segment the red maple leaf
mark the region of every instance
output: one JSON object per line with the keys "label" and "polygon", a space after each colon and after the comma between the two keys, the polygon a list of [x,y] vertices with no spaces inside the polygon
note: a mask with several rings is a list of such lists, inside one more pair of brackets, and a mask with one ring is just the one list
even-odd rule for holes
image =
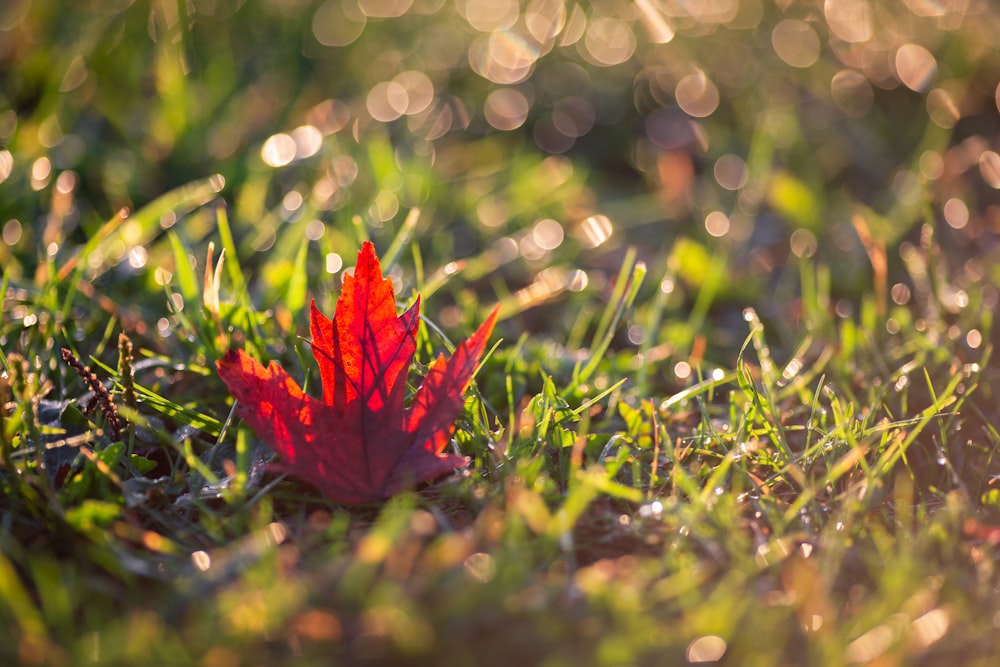
{"label": "red maple leaf", "polygon": [[363,244],[353,276],[347,274],[332,322],[311,304],[312,350],[321,370],[322,401],[306,394],[274,360],[267,368],[241,350],[231,350],[217,362],[218,373],[238,402],[237,413],[281,458],[277,468],[313,484],[334,502],[367,503],[387,498],[419,482],[431,480],[468,463],[465,457],[444,453],[464,401],[463,394],[482,355],[496,319],[497,309],[446,361],[442,354],[433,362],[408,408],[404,406],[407,373],[415,351],[419,301],[398,317],[391,280],[384,278],[371,242]]}

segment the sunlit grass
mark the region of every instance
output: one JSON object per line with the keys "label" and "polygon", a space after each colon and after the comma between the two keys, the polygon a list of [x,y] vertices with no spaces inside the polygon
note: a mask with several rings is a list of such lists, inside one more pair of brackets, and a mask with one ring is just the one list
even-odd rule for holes
{"label": "sunlit grass", "polygon": [[[0,406],[0,662],[15,664],[506,664],[993,664],[998,646],[996,545],[1000,540],[993,313],[999,297],[994,248],[999,173],[995,47],[999,15],[990,3],[736,3],[390,2],[386,0],[80,4],[37,0],[0,11],[0,230]],[[281,364],[312,394],[319,386],[308,343],[308,303],[331,313],[345,273],[364,240],[374,241],[402,306],[424,301],[411,385],[498,303],[502,320],[457,423],[453,447],[471,459],[468,469],[375,506],[343,507],[268,468],[272,452],[238,419],[213,364],[232,345]]]}

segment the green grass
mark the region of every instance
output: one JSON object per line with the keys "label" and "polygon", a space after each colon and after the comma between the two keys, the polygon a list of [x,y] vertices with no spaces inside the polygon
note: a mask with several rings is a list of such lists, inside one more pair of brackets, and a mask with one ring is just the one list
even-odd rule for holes
{"label": "green grass", "polygon": [[[910,81],[904,50],[893,74],[871,66],[856,89],[830,88],[845,65],[843,26],[805,1],[722,18],[666,16],[678,33],[669,44],[652,41],[635,11],[595,4],[578,10],[593,23],[623,10],[637,43],[634,56],[608,67],[585,44],[549,45],[524,82],[506,87],[477,75],[466,53],[484,33],[450,4],[421,3],[397,18],[369,19],[359,39],[336,49],[316,19],[334,5],[310,2],[73,4],[36,0],[28,10],[0,9],[0,294],[0,663],[22,665],[523,664],[542,665],[992,665],[1000,650],[997,557],[1000,511],[994,311],[998,296],[994,222],[998,203],[988,147],[998,145],[994,7],[930,17],[873,1],[877,39],[858,40],[883,55],[903,44],[924,44],[936,57],[936,76],[926,90]],[[502,319],[458,421],[453,446],[471,459],[468,470],[374,506],[344,507],[267,468],[274,455],[238,418],[213,363],[233,345],[280,363],[314,395],[319,378],[308,347],[308,300],[332,314],[342,273],[367,239],[374,240],[403,308],[420,294],[424,304],[411,388],[436,354],[454,348],[498,302]],[[365,107],[369,91],[407,69],[427,72],[434,85],[433,109],[452,118],[450,131],[435,135],[433,114],[377,123]],[[504,134],[487,122],[488,94],[505,87],[531,102],[526,125]],[[715,83],[721,102],[709,116],[684,115],[680,82],[695,66]],[[806,66],[772,42],[802,18],[821,39],[818,60]],[[584,98],[598,120],[565,154],[546,154],[545,123],[586,121]],[[270,150],[305,123],[324,128],[315,152],[279,166]],[[91,369],[90,381],[62,359],[62,347]],[[725,174],[737,155],[746,179]],[[114,442],[114,412],[126,426]]]}

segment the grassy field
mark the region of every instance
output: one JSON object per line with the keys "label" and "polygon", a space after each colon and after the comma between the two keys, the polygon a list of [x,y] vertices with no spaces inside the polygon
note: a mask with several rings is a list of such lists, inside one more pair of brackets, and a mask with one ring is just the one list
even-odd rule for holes
{"label": "grassy field", "polygon": [[[0,8],[0,362],[0,663],[22,665],[603,665],[994,665],[1000,652],[1000,436],[993,314],[1000,299],[1000,8],[983,1],[788,0],[781,2],[331,0],[7,1]],[[214,364],[233,346],[280,363],[315,396],[320,382],[309,344],[309,299],[332,315],[343,277],[364,241],[373,240],[403,308],[422,298],[422,317],[409,386],[415,390],[432,359],[462,340],[499,304],[500,321],[459,420],[452,447],[470,458],[469,468],[376,505],[342,506],[267,466],[275,456],[236,414]]]}

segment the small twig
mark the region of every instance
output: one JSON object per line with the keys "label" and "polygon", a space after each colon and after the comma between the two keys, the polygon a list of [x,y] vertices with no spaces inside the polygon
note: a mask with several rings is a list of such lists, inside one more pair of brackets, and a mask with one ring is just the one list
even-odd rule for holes
{"label": "small twig", "polygon": [[134,358],[133,351],[133,343],[125,332],[119,334],[119,372],[121,377],[122,393],[125,405],[132,410],[137,410],[138,402],[133,380],[134,376],[133,365]]}
{"label": "small twig", "polygon": [[122,420],[112,399],[111,394],[95,374],[75,356],[73,352],[67,348],[61,348],[61,356],[65,363],[73,368],[94,393],[100,406],[104,412],[111,442],[121,442]]}
{"label": "small twig", "polygon": [[[133,352],[133,345],[128,335],[123,332],[119,335],[118,345],[119,349],[119,372],[122,389],[122,396],[125,406],[134,412],[138,412],[138,401],[134,385]],[[135,426],[131,423],[126,423],[131,447],[134,436]]]}

